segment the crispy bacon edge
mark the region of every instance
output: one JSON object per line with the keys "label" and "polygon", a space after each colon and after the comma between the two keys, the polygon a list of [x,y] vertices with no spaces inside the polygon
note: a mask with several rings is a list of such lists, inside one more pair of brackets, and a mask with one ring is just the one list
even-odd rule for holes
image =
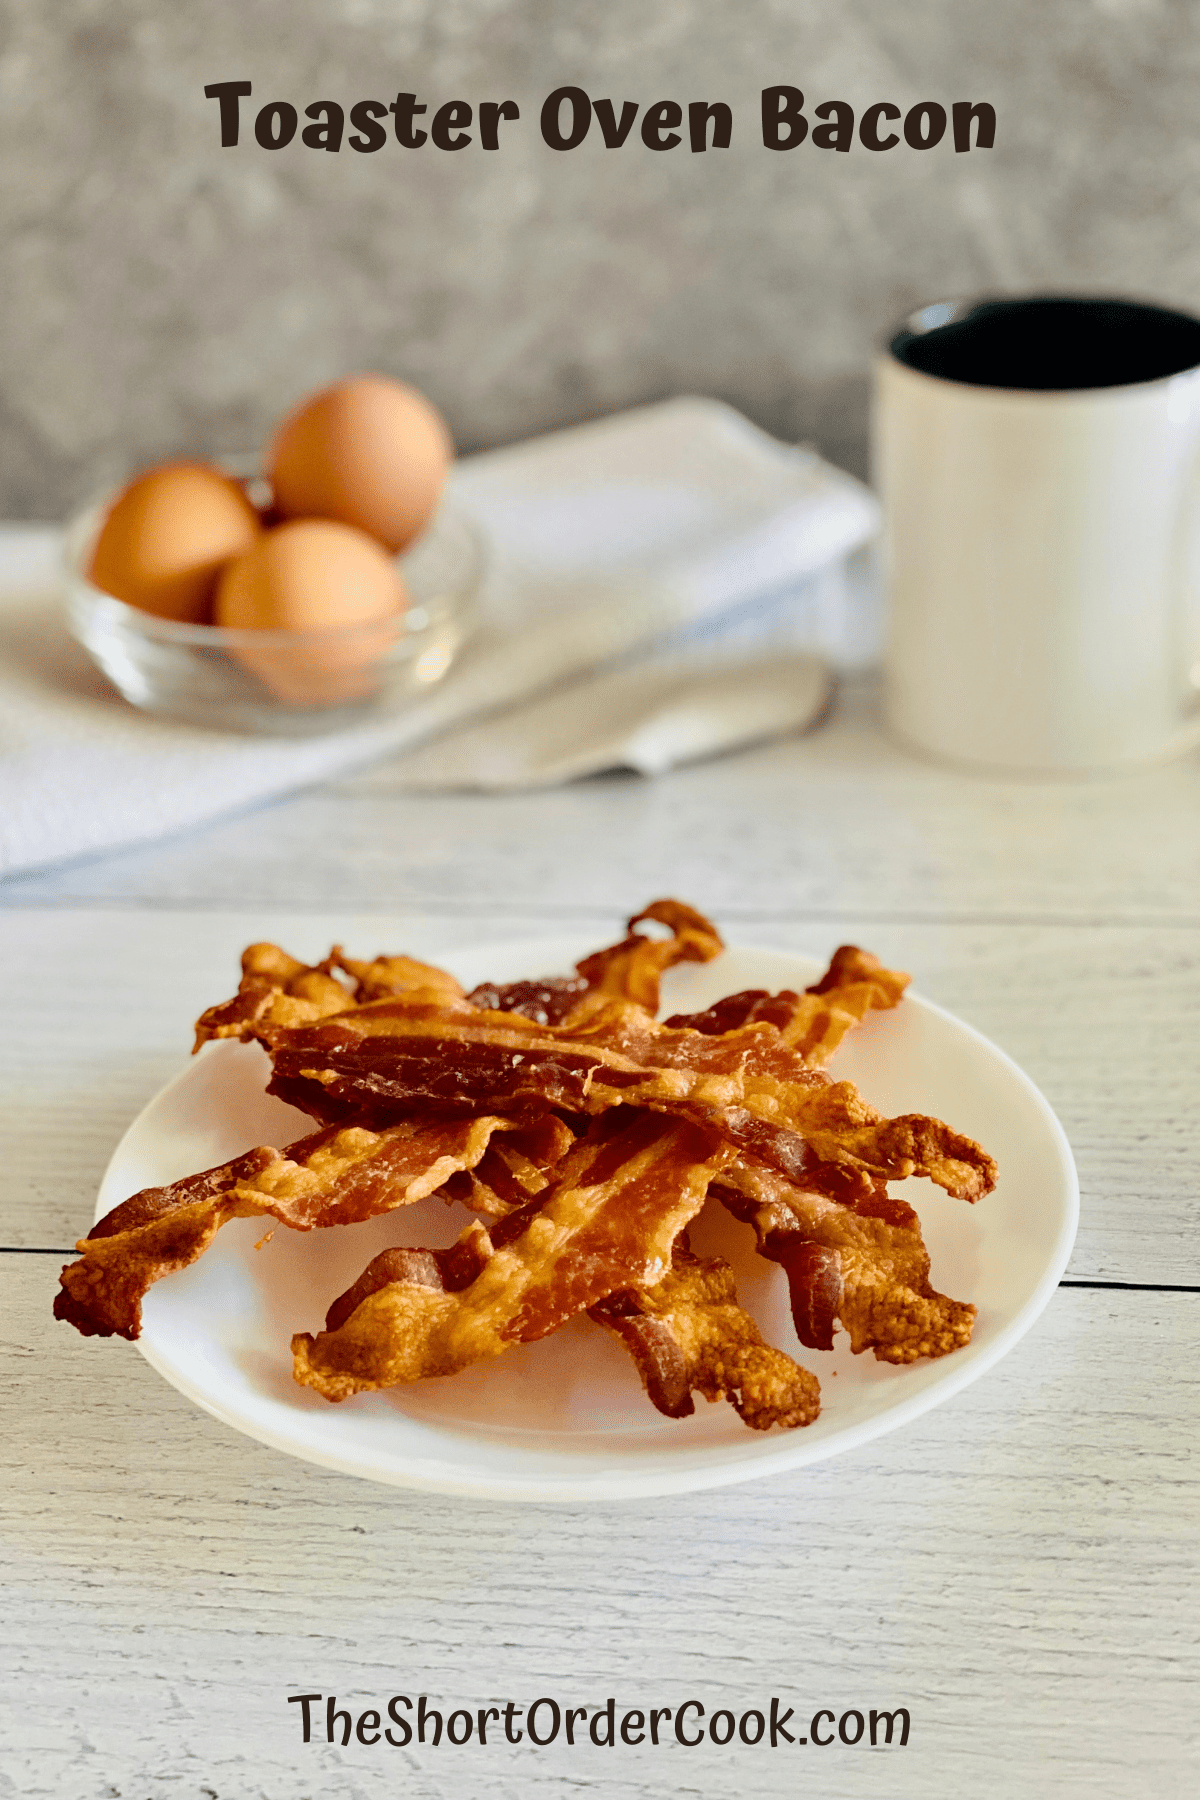
{"label": "crispy bacon edge", "polygon": [[803,1427],[815,1421],[821,1409],[818,1378],[764,1340],[752,1318],[738,1303],[734,1274],[722,1257],[701,1259],[692,1254],[683,1233],[675,1248],[670,1273],[653,1287],[623,1289],[589,1309],[588,1317],[614,1334],[631,1354],[652,1404],[663,1414],[676,1419],[694,1413],[693,1391],[699,1391],[709,1402],[727,1398],[746,1425],[755,1430]]}
{"label": "crispy bacon edge", "polygon": [[[464,990],[453,976],[439,968],[405,956],[381,956],[368,963],[347,958],[338,945],[317,965],[306,965],[274,944],[264,942],[250,945],[242,955],[242,975],[238,990],[231,999],[208,1008],[196,1022],[193,1053],[212,1040],[231,1038],[245,1041],[270,1028],[280,1029],[308,1024],[386,997],[395,997],[420,989],[461,997]],[[338,968],[351,979],[349,988],[334,975]]]}
{"label": "crispy bacon edge", "polygon": [[948,1354],[970,1342],[977,1308],[935,1291],[929,1280],[931,1264],[916,1211],[879,1184],[871,1197],[846,1204],[806,1191],[755,1159],[739,1158],[723,1171],[709,1192],[736,1218],[754,1226],[759,1254],[783,1267],[788,1280],[793,1320],[799,1339],[808,1349],[833,1350],[835,1323],[842,1322],[855,1355],[870,1349],[878,1360],[899,1365]]}
{"label": "crispy bacon edge", "polygon": [[[242,958],[242,977],[235,996],[209,1008],[197,1019],[194,1049],[215,1038],[249,1039],[269,1030],[299,1027],[387,998],[428,990],[461,998],[465,990],[447,971],[406,956],[380,956],[368,962],[349,959],[338,945],[320,963],[308,966],[271,943],[249,945]],[[622,998],[657,1012],[660,974],[682,960],[707,961],[724,947],[715,925],[679,900],[657,900],[627,921],[625,939],[580,961],[575,976],[477,987],[470,997],[473,1004],[490,1010],[517,1011],[540,1023],[559,1023],[568,1017],[581,1018],[605,999]],[[635,931],[646,920],[668,926],[672,936],[663,941]],[[349,977],[349,986],[337,978],[336,970]]]}
{"label": "crispy bacon edge", "polygon": [[[357,1222],[410,1204],[442,1188],[456,1173],[469,1171],[484,1158],[494,1134],[511,1130],[508,1120],[487,1116],[468,1120],[404,1121],[378,1133],[359,1127],[328,1126],[280,1150],[263,1145],[217,1167],[163,1187],[143,1190],[112,1210],[77,1244],[81,1260],[63,1267],[53,1313],[86,1336],[121,1336],[132,1341],[140,1335],[142,1298],[156,1280],[199,1259],[229,1218],[266,1215],[297,1231]],[[544,1153],[556,1160],[572,1137],[566,1127],[555,1121],[538,1133]],[[527,1134],[525,1147],[539,1155],[539,1141]]]}
{"label": "crispy bacon edge", "polygon": [[824,1067],[843,1040],[873,1010],[890,1010],[898,1005],[911,979],[906,973],[890,970],[875,956],[852,945],[841,945],[834,953],[826,973],[802,995],[787,989],[772,995],[768,990],[746,990],[724,997],[702,1013],[673,1015],[664,1022],[668,1027],[691,1029],[716,1036],[749,1024],[766,1023],[778,1028],[783,1042],[798,1053],[809,1067]]}
{"label": "crispy bacon edge", "polygon": [[[659,984],[664,971],[682,961],[711,961],[725,946],[710,920],[677,900],[657,900],[628,920],[624,939],[577,962],[575,975],[504,984],[484,983],[472,990],[467,999],[482,1010],[519,1013],[536,1024],[578,1026],[608,1000],[621,999],[656,1014],[659,1004]],[[637,932],[636,927],[649,920],[669,927],[671,938],[662,941]]]}

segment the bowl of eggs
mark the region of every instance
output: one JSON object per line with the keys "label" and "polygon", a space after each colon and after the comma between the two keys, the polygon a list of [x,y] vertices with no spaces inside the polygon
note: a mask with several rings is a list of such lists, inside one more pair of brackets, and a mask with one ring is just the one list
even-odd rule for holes
{"label": "bowl of eggs", "polygon": [[66,608],[72,633],[127,700],[143,710],[220,729],[295,735],[343,727],[372,712],[392,711],[441,680],[472,629],[484,560],[483,544],[471,523],[440,501],[454,446],[437,409],[413,388],[380,376],[360,376],[337,383],[304,401],[279,425],[264,457],[170,462],[146,470],[74,518],[66,532]]}

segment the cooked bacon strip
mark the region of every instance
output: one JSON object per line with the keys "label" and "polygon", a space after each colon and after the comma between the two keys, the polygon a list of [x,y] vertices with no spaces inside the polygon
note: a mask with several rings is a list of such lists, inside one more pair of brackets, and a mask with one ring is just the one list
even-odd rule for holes
{"label": "cooked bacon strip", "polygon": [[589,984],[584,976],[576,975],[570,977],[552,976],[503,984],[485,983],[476,986],[467,997],[470,1003],[481,1010],[520,1014],[534,1023],[545,1025],[560,1025],[589,991]]}
{"label": "cooked bacon strip", "polygon": [[802,1009],[784,1032],[785,1040],[799,1049],[810,1064],[825,1065],[847,1033],[873,1010],[891,1010],[899,1004],[912,978],[907,973],[887,969],[878,957],[853,945],[842,945],[834,953],[829,968],[819,982],[806,989],[806,1000],[823,999],[827,1005],[805,1017]]}
{"label": "cooked bacon strip", "polygon": [[479,1162],[470,1168],[455,1172],[439,1191],[449,1200],[459,1200],[476,1211],[502,1216],[525,1205],[548,1187],[558,1164],[576,1140],[573,1130],[555,1115],[547,1114],[542,1118],[494,1136]]}
{"label": "cooked bacon strip", "polygon": [[[447,971],[406,956],[380,956],[369,962],[350,960],[337,945],[319,965],[305,965],[274,944],[251,945],[242,957],[242,979],[235,997],[206,1010],[197,1022],[195,1048],[214,1038],[255,1036],[258,1028],[295,1028],[382,999],[430,989],[449,997],[462,997],[464,989]],[[578,963],[576,976],[477,987],[470,999],[486,1009],[521,1012],[538,1023],[560,1023],[567,1018],[583,1018],[601,999],[623,998],[657,1011],[659,978],[664,970],[682,960],[708,960],[724,947],[715,927],[699,913],[677,901],[661,899],[630,919],[624,940]],[[673,936],[661,941],[635,933],[635,927],[648,919],[669,926]],[[335,968],[350,977],[350,988],[335,978]]]}
{"label": "cooked bacon strip", "polygon": [[[298,1027],[377,1000],[429,988],[448,997],[462,997],[463,987],[446,971],[405,956],[379,957],[370,962],[351,961],[337,945],[319,965],[305,965],[272,943],[251,944],[242,956],[242,979],[235,997],[206,1010],[196,1023],[195,1050],[214,1038],[252,1038],[261,1029]],[[342,969],[351,979],[351,989],[335,978],[333,969]]]}
{"label": "cooked bacon strip", "polygon": [[461,997],[464,991],[457,979],[446,970],[404,955],[379,956],[370,961],[359,961],[346,957],[340,946],[335,946],[332,955],[336,965],[351,977],[355,985],[355,1002],[360,1005],[386,998],[429,989],[450,996]]}
{"label": "cooked bacon strip", "polygon": [[714,1133],[663,1116],[621,1109],[596,1122],[565,1159],[560,1172],[545,1194],[488,1229],[475,1221],[448,1251],[385,1251],[330,1309],[323,1333],[292,1338],[295,1378],[335,1402],[364,1391],[452,1373],[499,1354],[514,1343],[538,1340],[619,1288],[654,1284],[668,1271],[674,1239],[701,1207],[710,1181],[731,1154]]}
{"label": "cooked bacon strip", "polygon": [[303,1025],[333,1015],[354,1004],[352,994],[333,977],[334,954],[317,965],[305,965],[274,944],[258,942],[248,947],[242,957],[242,978],[234,998],[208,1008],[196,1022],[195,1051],[211,1039],[251,1037],[260,1024],[280,1028]]}
{"label": "cooked bacon strip", "polygon": [[969,1342],[977,1308],[939,1294],[929,1283],[930,1261],[915,1211],[880,1185],[870,1197],[848,1206],[796,1186],[765,1165],[743,1157],[725,1169],[711,1191],[736,1217],[754,1225],[760,1254],[782,1265],[788,1277],[797,1336],[809,1348],[832,1350],[834,1324],[839,1319],[849,1334],[854,1354],[871,1348],[878,1360],[899,1364],[945,1355]]}
{"label": "cooked bacon strip", "polygon": [[676,1245],[671,1272],[653,1287],[622,1290],[589,1309],[589,1317],[615,1334],[632,1354],[650,1399],[659,1411],[675,1419],[694,1413],[693,1389],[709,1400],[728,1398],[744,1422],[755,1430],[809,1425],[820,1413],[820,1392],[818,1378],[766,1343],[750,1316],[739,1306],[732,1270],[722,1258],[699,1260],[681,1243]]}
{"label": "cooked bacon strip", "polygon": [[[481,983],[467,998],[482,1010],[519,1013],[537,1024],[578,1026],[607,999],[623,999],[657,1013],[659,1002],[659,981],[664,970],[682,961],[708,961],[725,947],[715,927],[702,915],[677,901],[666,899],[654,902],[628,921],[625,939],[576,963],[576,975],[505,984]],[[672,937],[658,941],[634,930],[647,919],[670,927]]]}
{"label": "cooked bacon strip", "polygon": [[889,1010],[898,1004],[911,978],[906,974],[886,969],[877,957],[847,944],[836,950],[826,974],[802,996],[789,989],[772,995],[766,990],[746,990],[723,998],[703,1013],[674,1015],[666,1021],[667,1026],[717,1035],[754,1023],[767,1023],[777,1027],[785,1044],[796,1051],[810,1067],[825,1066],[846,1034],[863,1020],[869,1010]]}
{"label": "cooked bacon strip", "polygon": [[218,1167],[161,1188],[144,1189],[106,1215],[77,1246],[82,1259],[63,1268],[54,1312],[86,1335],[138,1337],[141,1324],[141,1300],[150,1286],[163,1276],[198,1259],[227,1219],[267,1214],[296,1231],[358,1222],[416,1201],[437,1190],[457,1171],[471,1168],[483,1157],[493,1133],[507,1129],[505,1119],[483,1117],[470,1120],[399,1123],[380,1133],[360,1128],[325,1127],[282,1150],[262,1146]]}
{"label": "cooked bacon strip", "polygon": [[269,1090],[326,1123],[354,1114],[375,1123],[415,1109],[476,1110],[481,1106],[511,1116],[550,1109],[595,1115],[623,1103],[677,1114],[718,1130],[740,1148],[764,1159],[791,1178],[844,1198],[867,1197],[875,1180],[926,1175],[955,1196],[974,1201],[994,1186],[995,1164],[979,1146],[936,1119],[914,1114],[884,1120],[848,1082],[832,1083],[823,1071],[811,1069],[770,1024],[750,1025],[715,1036],[657,1025],[640,1006],[612,1001],[579,1028],[539,1026],[517,1013],[483,1013],[466,1003],[418,996],[405,1002],[380,1002],[313,1027],[269,1034],[275,1070]]}
{"label": "cooked bacon strip", "polygon": [[[665,899],[654,902],[628,920],[626,939],[583,960],[575,968],[589,983],[589,999],[624,999],[645,1008],[652,1015],[658,1011],[661,974],[682,961],[707,962],[719,954],[725,945],[713,924],[700,913],[678,901]],[[637,933],[637,925],[649,920],[670,927],[672,937],[663,941]],[[581,1019],[585,1009],[578,1005],[567,1023]]]}

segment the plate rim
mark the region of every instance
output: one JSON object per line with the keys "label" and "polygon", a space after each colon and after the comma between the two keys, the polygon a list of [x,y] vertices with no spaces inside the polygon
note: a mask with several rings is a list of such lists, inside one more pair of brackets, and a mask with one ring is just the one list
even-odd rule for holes
{"label": "plate rim", "polygon": [[[801,1430],[777,1438],[772,1452],[760,1447],[753,1456],[714,1460],[704,1447],[678,1469],[610,1467],[607,1462],[560,1477],[520,1475],[521,1448],[513,1446],[514,1472],[485,1471],[470,1477],[428,1457],[417,1470],[382,1468],[366,1459],[296,1439],[211,1397],[157,1349],[144,1331],[135,1344],[141,1356],[173,1387],[204,1412],[253,1440],[312,1465],[402,1490],[501,1503],[615,1503],[701,1491],[799,1470],[851,1451],[912,1422],[950,1400],[997,1365],[1030,1330],[1049,1303],[1070,1260],[1078,1229],[1080,1206],[1078,1173],[1066,1131],[1040,1088],[1008,1053],[968,1022],[910,986],[904,998],[967,1037],[1005,1070],[1040,1117],[1061,1165],[1063,1213],[1053,1247],[1032,1292],[989,1343],[963,1363],[947,1358],[944,1376],[915,1393],[821,1439],[808,1440]],[[436,953],[452,970],[456,960],[509,959],[528,949],[532,957],[567,959],[586,947],[582,933],[490,941]],[[122,1134],[100,1180],[94,1218],[99,1219],[114,1203],[104,1193],[128,1144],[140,1130],[147,1114],[193,1077],[198,1063],[190,1057],[147,1101]],[[818,972],[825,966],[821,958],[772,946],[731,944],[725,949],[780,957]]]}

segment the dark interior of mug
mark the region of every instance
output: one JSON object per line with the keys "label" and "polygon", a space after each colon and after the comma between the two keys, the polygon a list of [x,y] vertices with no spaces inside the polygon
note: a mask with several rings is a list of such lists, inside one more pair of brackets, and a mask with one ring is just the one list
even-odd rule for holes
{"label": "dark interior of mug", "polygon": [[949,305],[933,306],[916,315],[891,341],[891,353],[908,366],[948,380],[988,387],[1024,390],[1079,390],[1138,384],[1168,377],[1200,366],[1200,320],[1169,309],[1123,300],[1048,297],[1035,299],[985,300],[960,310]]}

